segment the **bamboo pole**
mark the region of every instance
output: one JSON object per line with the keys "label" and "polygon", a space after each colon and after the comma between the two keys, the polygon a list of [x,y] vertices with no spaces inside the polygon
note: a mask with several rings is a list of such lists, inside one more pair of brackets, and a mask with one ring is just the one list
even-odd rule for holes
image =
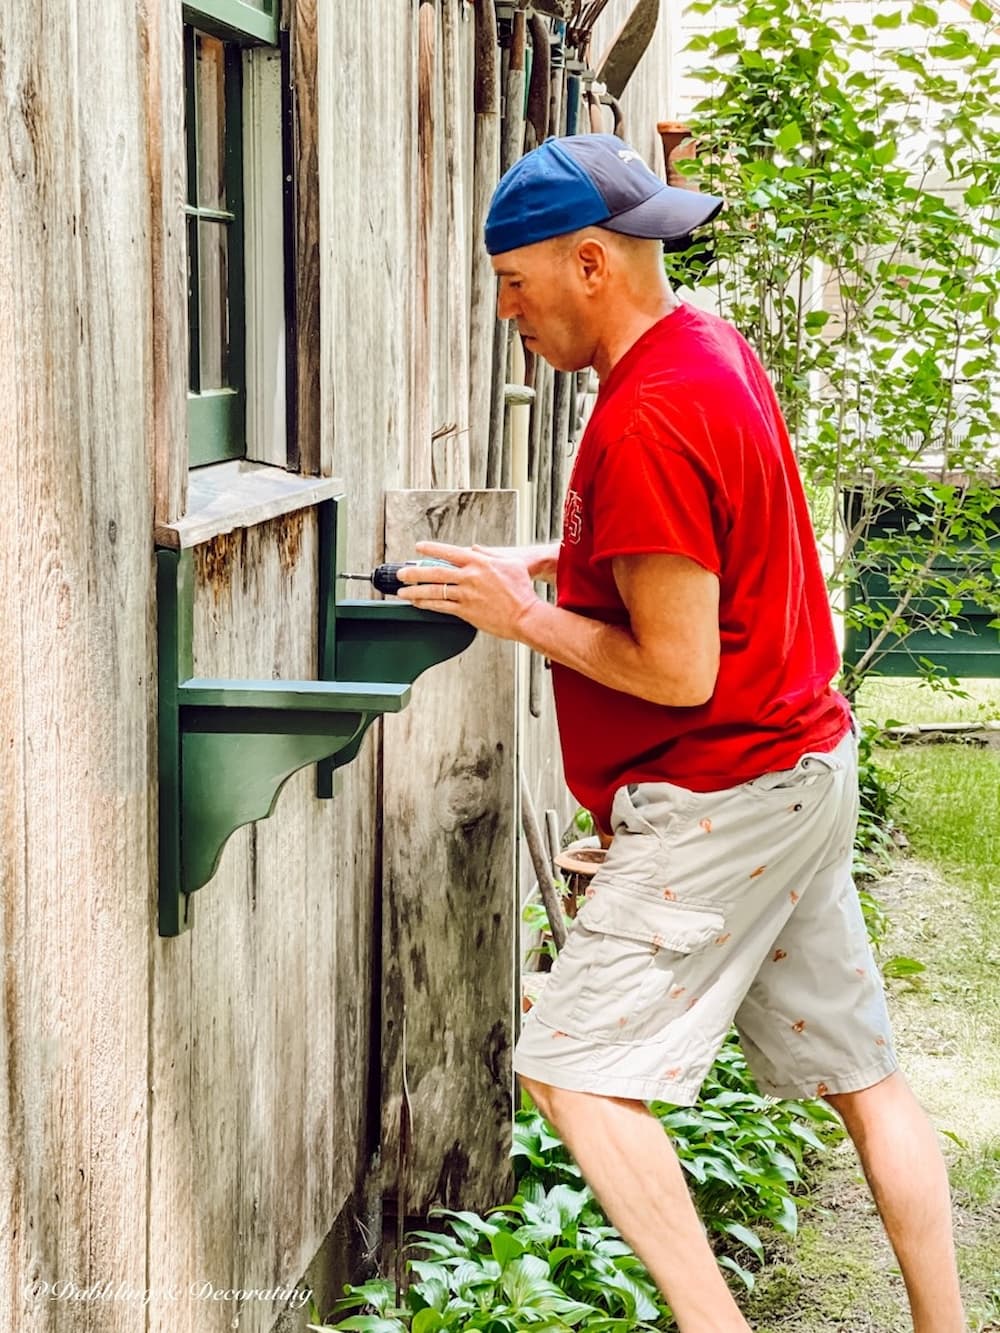
{"label": "bamboo pole", "polygon": [[562,902],[556,889],[550,865],[546,857],[542,835],[529,786],[522,768],[520,775],[522,817],[522,826],[541,896],[545,907],[550,929],[557,952],[564,947],[567,936],[563,915]]}
{"label": "bamboo pole", "polygon": [[[535,357],[536,400],[533,407],[530,460],[533,464],[534,495],[533,540],[541,543],[548,540],[550,504],[553,394],[552,390],[553,370],[543,359]],[[530,654],[528,700],[530,715],[538,719],[542,714],[543,659],[536,651]],[[551,589],[547,584],[544,590],[545,599],[550,599]]]}
{"label": "bamboo pole", "polygon": [[[468,348],[469,342],[470,306],[463,264],[446,265],[450,401],[453,405],[454,432],[445,438],[443,457],[434,459],[433,487],[446,489],[468,489],[470,485],[469,407],[470,403]],[[460,59],[461,34],[455,17],[458,7],[445,2],[441,9],[443,65],[445,171],[447,182],[447,246],[449,254],[459,256],[467,253],[464,165],[460,158],[461,128],[458,122],[462,98]]]}
{"label": "bamboo pole", "polygon": [[475,36],[474,106],[475,123],[471,250],[472,254],[472,276],[470,300],[469,458],[470,486],[480,488],[486,485],[492,423],[492,394],[495,359],[495,336],[494,279],[491,265],[482,243],[486,218],[497,181],[500,155],[500,100],[496,13],[493,0],[482,0],[474,6]]}
{"label": "bamboo pole", "polygon": [[537,433],[534,446],[535,474],[535,497],[534,540],[539,543],[550,539],[550,502],[552,472],[553,372],[546,362],[539,361],[537,371],[538,383],[535,407]]}
{"label": "bamboo pole", "polygon": [[555,375],[551,472],[549,500],[548,528],[544,540],[555,539],[561,528],[561,522],[568,469],[571,405],[575,376],[569,373],[559,372]]}
{"label": "bamboo pole", "polygon": [[548,123],[550,133],[556,135],[564,133],[564,100],[563,95],[565,83],[565,48],[566,26],[564,22],[557,21],[554,26],[554,39],[551,49],[551,60],[550,97]]}
{"label": "bamboo pole", "polygon": [[[505,88],[505,110],[501,132],[501,173],[505,173],[522,155],[524,138],[524,106],[527,35],[527,19],[524,11],[517,11],[513,19],[511,44],[508,55]],[[510,430],[505,428],[505,401],[504,394],[511,348],[512,332],[508,322],[498,320],[494,336],[494,374],[491,403],[490,456],[488,462],[487,485],[510,488],[512,474]]]}

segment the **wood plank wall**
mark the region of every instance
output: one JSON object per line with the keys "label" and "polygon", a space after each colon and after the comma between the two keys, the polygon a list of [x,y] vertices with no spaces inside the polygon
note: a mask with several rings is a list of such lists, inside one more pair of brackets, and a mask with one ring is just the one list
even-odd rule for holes
{"label": "wood plank wall", "polygon": [[[273,817],[238,831],[227,846],[215,879],[195,896],[195,928],[180,938],[154,943],[152,1063],[150,1286],[210,1281],[224,1288],[249,1289],[295,1284],[354,1186],[365,1128],[371,935],[373,822],[368,793],[342,792],[332,804],[315,800],[315,770],[302,770],[285,785]],[[223,678],[311,677],[316,672],[316,515],[299,513],[216,540],[196,550],[195,674]],[[280,1304],[191,1301],[153,1309],[149,1329],[164,1333],[201,1333],[228,1328],[235,1315],[251,1333],[269,1328]],[[368,772],[373,741],[368,737],[360,764]]]}
{"label": "wood plank wall", "polygon": [[147,36],[133,4],[81,0],[66,7],[4,5],[0,44],[0,378],[5,443],[0,586],[0,917],[4,972],[0,1013],[0,1328],[41,1333],[133,1333],[143,1316],[136,1302],[85,1303],[47,1299],[42,1283],[117,1280],[141,1292],[146,1285],[147,1149],[146,1040],[149,984],[152,731],[151,542],[149,220],[146,105],[141,45]]}
{"label": "wood plank wall", "polygon": [[[383,1060],[382,1125],[383,1178],[392,1209],[420,1218],[434,1205],[480,1209],[500,1201],[510,1180],[509,1150],[513,1084],[511,1053],[517,1034],[514,988],[516,920],[517,766],[515,649],[512,643],[481,634],[466,652],[416,683],[412,708],[385,721],[382,1036]],[[406,549],[424,538],[459,544],[513,545],[516,535],[516,492],[491,490],[474,492],[391,491],[387,496],[386,537]],[[400,1157],[400,1116],[409,1121]]]}
{"label": "wood plank wall", "polygon": [[[0,1003],[0,1327],[49,1333],[119,1333],[139,1327],[134,1299],[85,1305],[24,1296],[26,1280],[124,1283],[135,1291],[202,1281],[229,1288],[297,1281],[364,1175],[373,1139],[368,1121],[373,908],[381,852],[374,810],[382,781],[377,729],[367,740],[332,806],[314,801],[309,773],[291,780],[273,819],[236,835],[197,905],[195,932],[173,942],[155,939],[155,654],[151,524],[183,512],[184,307],[180,6],[171,0],[79,0],[67,7],[7,6],[0,35],[0,95],[6,128],[0,175],[0,385],[9,441],[0,548],[0,926],[6,965]],[[300,359],[304,467],[347,479],[350,564],[369,568],[410,538],[382,512],[387,488],[479,485],[488,419],[482,376],[493,360],[492,294],[477,215],[496,172],[496,106],[475,97],[476,49],[494,59],[488,7],[442,0],[425,13],[426,228],[420,233],[418,5],[411,0],[293,0],[296,79],[316,76],[315,98],[300,88],[295,134],[307,168],[300,220],[300,300],[321,322],[312,357]],[[314,662],[316,522],[306,515],[213,543],[198,555],[196,669],[222,674],[311,675]],[[490,1151],[448,1176],[438,1167],[467,1128],[467,1109],[454,1099],[454,1133],[442,1123],[420,1168],[420,1202],[459,1197],[463,1178],[474,1181],[477,1205],[502,1188],[506,1164]],[[151,1304],[142,1324],[187,1333],[270,1328],[276,1304],[184,1301]],[[562,801],[550,706],[543,689],[540,714],[521,731],[539,808]],[[482,721],[514,763],[510,707]],[[491,1086],[497,1126],[510,1051],[497,1051]],[[393,801],[422,798],[407,791],[397,752]],[[620,22],[631,0],[612,0],[607,23]],[[513,958],[495,959],[500,988]],[[405,891],[397,848],[393,884]]]}

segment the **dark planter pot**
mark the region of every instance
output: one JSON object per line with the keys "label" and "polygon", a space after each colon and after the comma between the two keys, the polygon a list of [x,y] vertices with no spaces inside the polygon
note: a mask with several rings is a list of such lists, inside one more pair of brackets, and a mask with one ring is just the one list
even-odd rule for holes
{"label": "dark planter pot", "polygon": [[[940,673],[960,679],[1000,679],[1000,630],[989,625],[997,618],[996,611],[967,599],[955,617],[959,628],[950,636],[920,628],[902,638],[889,634],[880,646],[875,664],[865,669],[877,674],[915,678],[925,674],[920,663],[931,663]],[[847,586],[846,609],[860,603],[893,606],[899,595],[890,590],[888,566],[867,552],[864,541],[855,550],[855,577]],[[885,509],[868,529],[867,538],[902,536],[914,519],[929,514],[930,506],[913,505],[887,491]],[[935,561],[934,569],[959,576],[968,571],[973,559],[982,564],[983,548],[970,541]],[[856,629],[847,626],[843,656],[845,669],[858,666],[877,633],[866,628]],[[868,491],[859,486],[843,488],[843,513],[848,527],[858,523]],[[914,598],[908,613],[918,615],[932,606],[929,600]],[[1000,528],[1000,486],[993,486],[998,502],[990,517]],[[1000,532],[989,543],[1000,559]]]}

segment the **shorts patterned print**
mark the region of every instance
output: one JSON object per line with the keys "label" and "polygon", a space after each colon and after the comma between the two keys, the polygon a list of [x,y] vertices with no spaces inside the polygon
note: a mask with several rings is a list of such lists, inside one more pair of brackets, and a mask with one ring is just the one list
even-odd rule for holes
{"label": "shorts patterned print", "polygon": [[617,790],[612,815],[614,839],[537,1004],[528,1013],[513,1061],[519,1075],[553,1086],[611,1096],[692,1104],[730,1026],[735,1022],[750,1066],[762,1091],[780,1097],[809,1097],[870,1087],[897,1068],[881,980],[873,960],[851,870],[857,803],[856,741],[850,732],[831,753],[806,753],[796,766],[723,791],[696,793],[668,783],[644,783]]}

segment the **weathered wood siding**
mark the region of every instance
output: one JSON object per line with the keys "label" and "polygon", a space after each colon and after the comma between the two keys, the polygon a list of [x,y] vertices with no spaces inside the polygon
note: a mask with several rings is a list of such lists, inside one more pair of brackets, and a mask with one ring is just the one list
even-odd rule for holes
{"label": "weathered wood siding", "polygon": [[140,24],[133,4],[81,0],[64,7],[4,5],[0,39],[0,380],[6,464],[0,495],[0,932],[5,960],[0,1013],[0,1328],[38,1333],[132,1333],[143,1321],[137,1303],[49,1299],[43,1283],[90,1284],[112,1278],[141,1292],[146,1284],[147,1150],[147,1035],[150,939],[153,640],[150,629],[151,585],[150,339],[147,135]]}
{"label": "weathered wood siding", "polygon": [[[484,1208],[496,1202],[509,1173],[509,1129],[513,1090],[511,1051],[519,1026],[515,1008],[517,796],[516,676],[514,644],[481,634],[466,652],[415,684],[413,707],[385,721],[382,1034],[383,1050],[383,1156],[391,1204],[403,1213],[423,1217],[431,1206]],[[513,544],[516,536],[516,494],[510,491],[442,492],[406,491],[387,495],[386,541],[408,550],[420,539],[459,543]],[[399,1125],[403,1114],[409,1123],[400,1156]]]}
{"label": "weathered wood siding", "polygon": [[[294,1285],[354,1186],[364,1125],[368,1055],[368,976],[371,965],[371,811],[358,823],[353,792],[329,804],[315,800],[315,770],[306,769],[288,781],[272,818],[241,830],[228,843],[215,878],[195,896],[195,928],[180,938],[155,941],[153,984],[150,1286],[210,1282],[221,1288],[250,1289]],[[194,674],[222,678],[310,677],[316,673],[316,516],[300,513],[196,547]],[[150,1327],[168,1333],[192,1333],[227,1328],[237,1314],[241,1330],[267,1330],[281,1306],[259,1301],[211,1303],[197,1299],[155,1308]]]}
{"label": "weathered wood siding", "polygon": [[[191,1283],[225,1289],[295,1284],[367,1175],[378,1132],[378,1035],[371,1032],[372,978],[383,972],[409,1006],[415,1118],[411,1208],[439,1200],[485,1204],[506,1186],[504,1127],[509,1114],[516,762],[525,762],[538,805],[567,811],[544,672],[537,719],[521,703],[520,757],[514,751],[514,649],[482,641],[465,660],[417,683],[412,713],[395,722],[382,769],[381,728],[374,728],[331,803],[314,800],[312,772],[299,773],[281,795],[274,817],[233,837],[215,880],[198,894],[194,932],[173,941],[156,938],[155,621],[151,530],[185,512],[186,303],[181,12],[175,0],[78,0],[74,5],[5,6],[0,28],[0,94],[6,131],[0,174],[0,389],[8,426],[8,474],[0,495],[0,923],[6,963],[0,995],[0,1327],[44,1333],[204,1332],[269,1329],[277,1303],[192,1298]],[[386,489],[482,486],[488,451],[493,286],[481,248],[481,214],[496,174],[500,102],[487,94],[495,53],[491,6],[402,0],[290,0],[298,160],[299,456],[304,470],[346,479],[350,564],[360,569],[406,554],[413,535],[399,514],[385,524]],[[316,518],[309,511],[211,542],[197,553],[196,671],[226,676],[311,676],[316,663]],[[513,537],[511,495],[465,507],[457,539]],[[649,126],[659,95],[638,79],[625,98],[634,140],[658,166]],[[382,805],[426,822],[421,861],[409,864],[398,824],[381,844]],[[393,1151],[400,1043],[386,1026],[383,1133]],[[48,1300],[33,1280],[127,1288],[115,1301]],[[544,476],[518,479],[525,524],[553,507]],[[393,918],[377,941],[375,911],[384,868]],[[468,958],[490,982],[477,1011]],[[632,0],[612,0],[604,25],[616,28]],[[435,867],[455,878],[427,898]],[[410,950],[395,972],[401,931]]]}

